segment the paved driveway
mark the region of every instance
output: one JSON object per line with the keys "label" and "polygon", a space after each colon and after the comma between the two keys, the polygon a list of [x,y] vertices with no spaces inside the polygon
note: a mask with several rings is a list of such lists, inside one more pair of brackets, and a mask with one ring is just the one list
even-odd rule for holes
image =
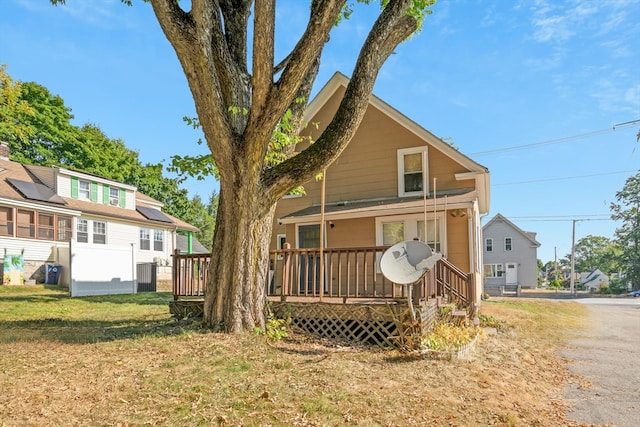
{"label": "paved driveway", "polygon": [[590,327],[588,331],[570,341],[565,349],[559,353],[570,360],[569,369],[579,377],[568,383],[565,398],[573,410],[567,414],[569,418],[580,423],[613,425],[619,427],[640,427],[640,298],[579,298],[575,300],[586,305],[590,311]]}

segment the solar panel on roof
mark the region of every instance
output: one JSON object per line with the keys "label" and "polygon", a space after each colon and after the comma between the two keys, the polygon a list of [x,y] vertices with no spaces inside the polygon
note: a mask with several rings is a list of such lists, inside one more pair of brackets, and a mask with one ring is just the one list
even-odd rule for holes
{"label": "solar panel on roof", "polygon": [[27,199],[48,202],[63,205],[67,203],[51,189],[48,187],[42,184],[31,182],[23,181],[11,178],[7,178],[7,181],[19,192]]}
{"label": "solar panel on roof", "polygon": [[159,210],[151,208],[140,206],[136,206],[136,210],[140,213],[146,218],[149,219],[164,222],[173,223],[173,221],[163,213]]}

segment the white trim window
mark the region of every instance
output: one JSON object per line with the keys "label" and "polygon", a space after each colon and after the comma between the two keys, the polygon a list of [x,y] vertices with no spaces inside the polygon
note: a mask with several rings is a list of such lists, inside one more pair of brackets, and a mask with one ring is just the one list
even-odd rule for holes
{"label": "white trim window", "polygon": [[154,247],[154,251],[158,251],[161,252],[164,250],[164,231],[162,230],[154,230],[154,244],[153,242]]}
{"label": "white trim window", "polygon": [[88,235],[89,237],[88,228],[88,220],[84,219],[77,219],[76,222],[76,238],[77,242],[86,243],[88,243]]}
{"label": "white trim window", "polygon": [[396,216],[376,217],[376,244],[379,246],[389,246],[402,241],[417,239],[428,244],[435,252],[445,253],[446,249],[446,243],[442,240],[444,236],[444,215],[438,212],[435,222],[432,213],[427,219],[427,235],[425,240],[424,233],[425,229],[424,224],[424,214],[400,215]]}
{"label": "white trim window", "polygon": [[93,236],[92,236],[94,244],[106,244],[106,222],[100,221],[93,221]]}
{"label": "white trim window", "polygon": [[140,228],[140,235],[139,240],[140,250],[150,250],[150,230],[147,228]]}
{"label": "white trim window", "polygon": [[109,204],[112,206],[119,206],[120,202],[120,189],[116,187],[109,187]]}
{"label": "white trim window", "polygon": [[512,251],[512,238],[510,237],[506,237],[504,240],[504,250],[507,251]]}
{"label": "white trim window", "polygon": [[78,182],[78,197],[79,199],[90,200],[90,181],[80,180]]}
{"label": "white trim window", "polygon": [[[423,189],[424,177],[428,176],[427,166],[428,162],[427,157],[427,146],[397,150],[397,157],[398,183],[398,197],[409,196],[423,195]],[[425,191],[429,191],[428,179]]]}
{"label": "white trim window", "polygon": [[484,277],[487,278],[499,278],[503,277],[504,273],[504,269],[503,264],[485,264],[484,267]]}
{"label": "white trim window", "polygon": [[486,238],[485,241],[485,251],[488,252],[492,252],[493,250],[493,239],[491,238]]}

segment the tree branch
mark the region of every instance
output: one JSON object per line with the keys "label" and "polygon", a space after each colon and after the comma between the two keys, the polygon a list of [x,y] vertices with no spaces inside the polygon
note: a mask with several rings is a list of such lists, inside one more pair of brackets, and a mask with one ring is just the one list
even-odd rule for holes
{"label": "tree branch", "polygon": [[383,63],[399,44],[413,33],[419,27],[416,19],[406,14],[412,4],[412,0],[392,0],[382,12],[372,29],[362,48],[351,78],[342,101],[332,120],[315,143],[297,155],[278,165],[265,173],[264,182],[277,199],[291,189],[308,181],[320,170],[324,169],[334,161],[346,147],[356,131],[366,111],[376,78]]}
{"label": "tree branch", "polygon": [[301,82],[315,62],[319,59],[325,44],[329,37],[329,32],[334,25],[344,5],[347,0],[313,0],[309,20],[305,32],[289,56],[289,60],[280,77],[276,83],[271,85],[265,103],[268,108],[263,110],[260,115],[252,116],[245,135],[246,140],[268,141],[272,132],[286,111],[292,104],[298,92]]}
{"label": "tree branch", "polygon": [[[184,12],[176,0],[151,0],[152,7],[160,25],[167,38],[173,47],[185,73],[186,78],[195,101],[195,105],[202,128],[216,164],[219,168],[221,174],[233,167],[233,142],[235,138],[227,112],[227,105],[223,97],[223,91],[217,74],[210,35],[212,27],[206,28],[207,22],[211,26],[215,20],[215,12],[212,8],[210,2],[205,0],[192,0],[192,6],[193,12]],[[194,19],[195,14],[198,18],[198,23]]]}

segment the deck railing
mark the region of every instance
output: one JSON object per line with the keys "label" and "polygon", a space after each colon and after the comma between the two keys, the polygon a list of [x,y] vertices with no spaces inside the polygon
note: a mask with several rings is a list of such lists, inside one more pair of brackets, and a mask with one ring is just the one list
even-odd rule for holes
{"label": "deck railing", "polygon": [[[335,248],[324,249],[321,254],[319,249],[283,249],[270,251],[268,294],[285,300],[289,297],[309,297],[319,299],[340,299],[344,302],[354,299],[392,299],[406,297],[407,288],[393,283],[386,279],[380,270],[380,259],[387,247],[377,246],[373,247]],[[445,297],[459,305],[469,307],[475,300],[474,290],[471,276],[461,271],[446,259],[442,259],[423,278],[413,289],[414,303],[438,297]],[[205,290],[210,254],[187,255],[176,253],[173,257],[173,291],[174,299],[185,297],[203,297]]]}

